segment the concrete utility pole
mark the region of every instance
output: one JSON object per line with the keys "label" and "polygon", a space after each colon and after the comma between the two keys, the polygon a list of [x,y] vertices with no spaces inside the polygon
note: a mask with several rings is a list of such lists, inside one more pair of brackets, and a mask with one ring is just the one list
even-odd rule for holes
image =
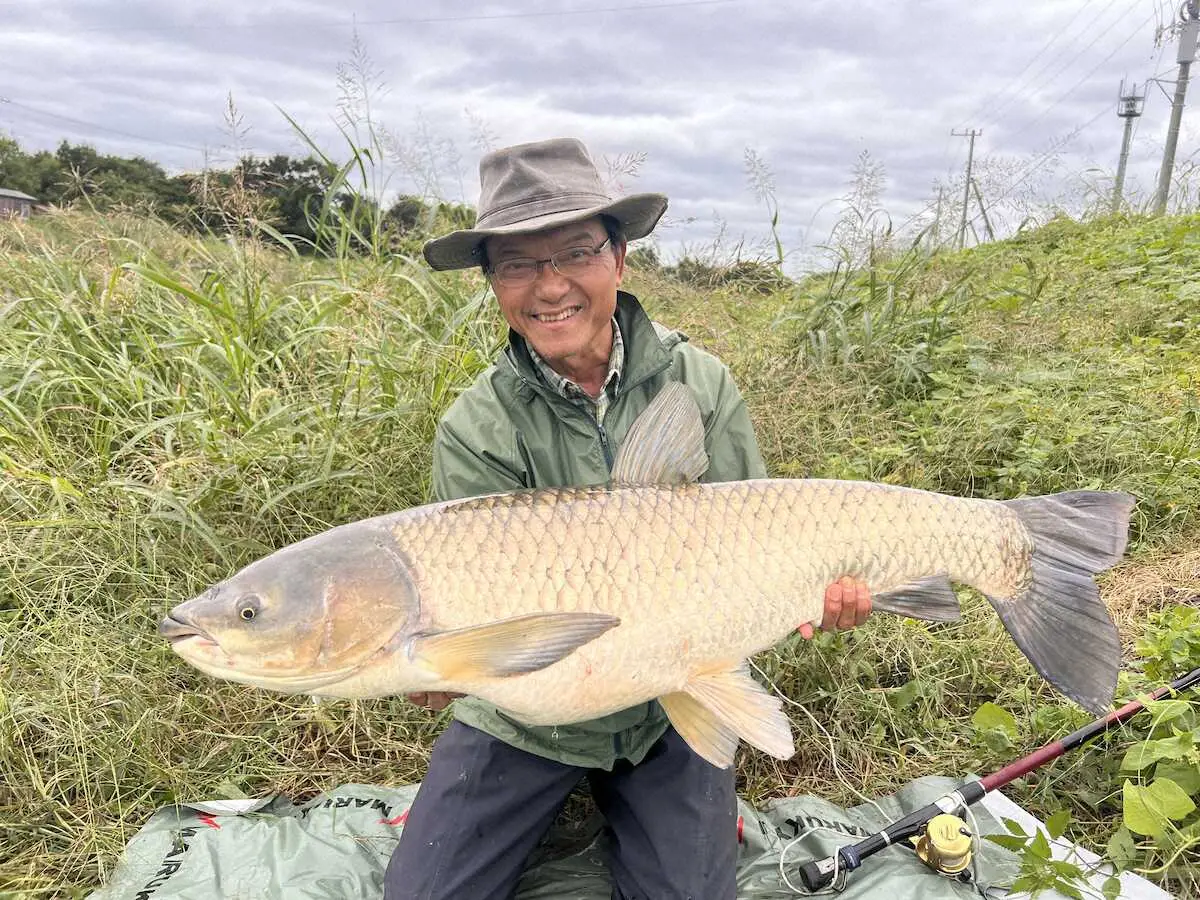
{"label": "concrete utility pole", "polygon": [[977,182],[973,178],[970,183],[974,191],[981,215],[985,226],[989,241],[995,241],[995,235],[989,219],[987,215],[987,210],[982,198]]}
{"label": "concrete utility pole", "polygon": [[1200,30],[1200,0],[1187,0],[1180,9],[1181,28],[1179,34],[1177,61],[1179,68],[1163,159],[1159,175],[1154,205],[1154,214],[1162,214],[1166,210],[1181,122],[1191,65],[1195,58]]}
{"label": "concrete utility pole", "polygon": [[1119,96],[1117,111],[1118,116],[1124,119],[1124,134],[1111,205],[1111,210],[1114,214],[1119,212],[1123,197],[1123,189],[1131,141],[1133,121],[1143,113],[1145,94],[1138,95],[1136,82],[1127,94],[1125,90],[1124,82],[1122,81]]}
{"label": "concrete utility pole", "polygon": [[957,238],[957,248],[963,249],[967,222],[967,211],[970,199],[972,179],[973,150],[976,137],[982,134],[982,130],[971,129],[965,132],[951,131],[952,136],[964,136],[969,138],[969,148],[961,220]]}

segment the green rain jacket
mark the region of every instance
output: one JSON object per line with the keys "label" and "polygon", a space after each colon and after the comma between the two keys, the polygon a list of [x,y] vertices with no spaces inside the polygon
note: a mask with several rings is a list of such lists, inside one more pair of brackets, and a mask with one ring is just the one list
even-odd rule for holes
{"label": "green rain jacket", "polygon": [[[608,484],[613,458],[632,423],[668,381],[680,381],[690,386],[701,408],[710,463],[702,481],[715,482],[765,477],[765,470],[745,404],[727,368],[717,358],[687,343],[685,335],[653,324],[633,295],[619,291],[616,316],[624,343],[625,360],[617,389],[601,424],[587,406],[561,397],[539,376],[524,339],[512,332],[506,352],[457,399],[438,424],[433,451],[433,489],[436,500],[450,500],[519,489]],[[610,769],[619,758],[638,763],[667,728],[667,717],[656,700],[591,721],[551,727],[522,725],[479,697],[466,697],[455,702],[455,718],[523,750],[571,765]]]}

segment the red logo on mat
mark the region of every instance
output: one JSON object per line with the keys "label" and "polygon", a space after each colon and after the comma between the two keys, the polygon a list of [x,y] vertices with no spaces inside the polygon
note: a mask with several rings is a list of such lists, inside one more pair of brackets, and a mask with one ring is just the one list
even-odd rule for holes
{"label": "red logo on mat", "polygon": [[394,818],[381,818],[379,821],[380,824],[393,825],[400,825],[405,823],[408,817],[409,810],[406,810]]}
{"label": "red logo on mat", "polygon": [[216,821],[214,817],[210,814],[199,814],[198,819],[210,828],[219,829],[221,826]]}

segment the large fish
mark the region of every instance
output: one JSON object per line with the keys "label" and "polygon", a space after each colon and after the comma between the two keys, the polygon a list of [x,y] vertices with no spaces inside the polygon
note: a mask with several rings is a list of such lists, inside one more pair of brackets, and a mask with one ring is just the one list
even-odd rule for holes
{"label": "large fish", "polygon": [[564,724],[594,718],[656,698],[687,743],[716,766],[731,766],[739,738],[780,759],[794,754],[790,725],[780,702],[749,676],[746,661],[807,622],[821,621],[825,585],[846,573],[866,580],[876,609],[933,620],[957,619],[959,606],[950,581],[971,585],[989,598],[1011,635],[1042,676],[1063,693],[1096,714],[1110,707],[1119,665],[1119,637],[1091,576],[1117,562],[1124,550],[1133,499],[1127,494],[1084,491],[1007,501],[969,499],[865,482],[769,479],[713,484],[695,483],[707,465],[701,416],[688,387],[674,383],[662,391],[629,431],[607,487],[523,491],[428,505],[345,525],[283,548],[172,610],[158,629],[183,659],[210,675],[286,692],[358,699],[429,690],[476,694],[530,725]]}

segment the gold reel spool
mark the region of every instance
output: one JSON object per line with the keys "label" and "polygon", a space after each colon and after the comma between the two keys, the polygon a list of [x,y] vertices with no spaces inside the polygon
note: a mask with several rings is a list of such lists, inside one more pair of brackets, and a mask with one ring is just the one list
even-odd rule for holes
{"label": "gold reel spool", "polygon": [[972,835],[963,819],[951,814],[939,814],[929,821],[923,834],[912,839],[918,856],[924,863],[940,874],[952,877],[958,876],[968,868],[972,859]]}

